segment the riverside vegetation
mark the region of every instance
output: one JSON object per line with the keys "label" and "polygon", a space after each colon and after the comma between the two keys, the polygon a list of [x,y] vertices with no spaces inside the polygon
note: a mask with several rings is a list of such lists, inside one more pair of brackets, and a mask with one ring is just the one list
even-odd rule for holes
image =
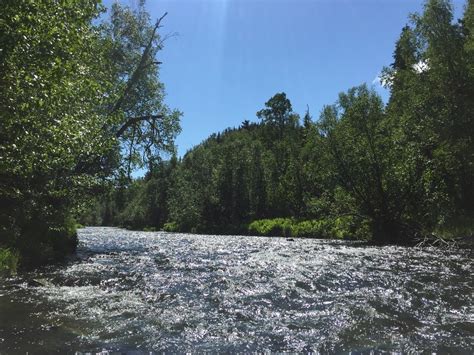
{"label": "riverside vegetation", "polygon": [[[173,139],[179,131],[180,112],[171,110],[163,103],[164,89],[157,76],[159,63],[155,58],[164,43],[157,33],[161,19],[153,26],[142,4],[134,11],[116,4],[112,8],[110,20],[96,21],[101,9],[96,2],[84,0],[52,8],[33,2],[7,1],[0,18],[2,51],[0,55],[1,80],[0,175],[0,243],[3,268],[13,268],[18,257],[24,264],[48,262],[75,249],[74,218],[82,224],[107,225],[201,233],[283,235],[290,237],[352,238],[369,240],[378,244],[411,244],[425,236],[450,237],[472,237],[474,225],[474,2],[468,0],[462,18],[454,22],[451,2],[444,0],[427,0],[422,14],[414,14],[396,42],[392,64],[383,69],[380,80],[391,92],[386,105],[373,89],[363,84],[340,94],[337,102],[322,109],[318,119],[314,119],[308,109],[301,119],[284,93],[274,94],[257,113],[257,122],[244,121],[240,127],[214,134],[178,159],[174,153]],[[130,172],[137,167],[147,167],[144,178],[130,179]],[[161,159],[165,151],[171,159]]]}
{"label": "riverside vegetation", "polygon": [[186,153],[181,159],[173,158],[155,165],[142,179],[120,182],[103,198],[97,199],[93,208],[81,216],[86,224],[118,225],[134,229],[150,228],[172,231],[227,234],[234,233],[332,238],[356,238],[369,239],[378,244],[397,243],[412,243],[422,237],[432,235],[443,237],[467,236],[473,234],[474,188],[474,149],[472,135],[474,131],[474,72],[473,5],[471,1],[466,4],[463,18],[454,23],[450,2],[444,1],[427,1],[422,14],[411,16],[409,26],[404,27],[395,46],[393,63],[382,71],[381,82],[390,89],[390,97],[386,105],[375,91],[363,85],[340,94],[337,102],[322,109],[319,119],[314,120],[308,111],[301,120],[284,93],[278,93],[267,101],[264,108],[257,112],[258,122],[244,121],[241,126],[213,135]]}
{"label": "riverside vegetation", "polygon": [[112,5],[108,16],[99,17],[105,10],[98,0],[83,0],[51,4],[47,2],[3,0],[0,19],[0,269],[14,272],[19,262],[26,267],[57,261],[75,250],[77,242],[74,214],[88,198],[130,170],[157,160],[161,151],[172,149],[174,138],[179,131],[179,111],[169,109],[163,102],[164,89],[158,78],[157,52],[162,49],[163,39],[157,34],[163,18],[152,24],[142,2],[135,11],[117,4]]}

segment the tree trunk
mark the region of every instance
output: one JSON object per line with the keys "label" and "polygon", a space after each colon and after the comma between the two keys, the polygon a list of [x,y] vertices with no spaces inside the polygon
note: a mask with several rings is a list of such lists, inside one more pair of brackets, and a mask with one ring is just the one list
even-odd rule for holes
{"label": "tree trunk", "polygon": [[379,245],[394,244],[398,244],[406,242],[406,238],[404,237],[401,229],[401,225],[392,218],[388,216],[380,216],[373,219],[373,242]]}

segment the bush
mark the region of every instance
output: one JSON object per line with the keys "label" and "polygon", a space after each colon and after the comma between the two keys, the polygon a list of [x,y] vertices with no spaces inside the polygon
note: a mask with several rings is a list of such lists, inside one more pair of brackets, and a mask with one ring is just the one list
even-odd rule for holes
{"label": "bush", "polygon": [[266,236],[283,236],[289,233],[287,232],[292,230],[290,229],[294,223],[293,219],[287,218],[276,218],[274,219],[267,219],[257,220],[253,222],[248,226],[248,230],[250,234],[254,234]]}
{"label": "bush", "polygon": [[29,267],[46,264],[64,259],[69,254],[73,253],[76,249],[78,241],[75,221],[71,217],[65,216],[50,224],[43,221],[35,220],[30,220],[23,230],[21,240],[18,241],[17,246],[19,252],[22,257],[21,262],[22,266]]}
{"label": "bush", "polygon": [[333,220],[327,219],[322,219],[318,220],[309,220],[301,221],[297,223],[293,226],[293,236],[298,237],[315,238],[332,239],[343,238],[342,233],[335,233]]}
{"label": "bush", "polygon": [[163,227],[163,230],[167,232],[178,232],[179,230],[178,224],[174,222],[167,222],[169,223],[165,223]]}
{"label": "bush", "polygon": [[351,216],[343,216],[335,218],[330,218],[315,220],[303,220],[299,221],[291,218],[280,218],[256,220],[249,224],[248,229],[248,233],[253,234],[267,236],[278,236],[304,238],[344,239],[367,239],[370,234],[370,228],[366,222],[358,220]]}
{"label": "bush", "polygon": [[436,235],[441,237],[445,239],[468,238],[474,238],[474,214],[466,214],[464,215],[460,215],[453,217],[446,221],[441,225],[435,228],[433,232]]}
{"label": "bush", "polygon": [[17,251],[12,251],[11,249],[5,248],[0,248],[0,276],[9,275],[15,274],[17,270],[19,262],[19,255]]}

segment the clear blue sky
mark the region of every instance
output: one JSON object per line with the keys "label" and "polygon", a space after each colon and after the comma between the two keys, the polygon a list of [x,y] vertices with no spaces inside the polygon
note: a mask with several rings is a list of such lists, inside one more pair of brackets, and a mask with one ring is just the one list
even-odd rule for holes
{"label": "clear blue sky", "polygon": [[[243,120],[257,121],[255,114],[272,95],[284,91],[293,104],[294,111],[303,115],[308,104],[314,118],[318,118],[322,105],[334,103],[339,92],[363,83],[376,86],[386,99],[386,94],[374,81],[383,66],[391,64],[394,44],[402,28],[408,21],[408,14],[421,11],[423,2],[419,0],[162,0],[158,1],[148,0],[147,7],[153,19],[160,17],[164,12],[168,12],[160,34],[179,33],[176,37],[167,40],[159,58],[162,62],[160,76],[166,87],[167,94],[166,101],[171,108],[177,108],[183,112],[181,133],[177,140],[178,150],[180,156],[214,132],[221,131],[228,127],[239,126]],[[456,17],[461,16],[465,0],[456,0],[454,4]]]}

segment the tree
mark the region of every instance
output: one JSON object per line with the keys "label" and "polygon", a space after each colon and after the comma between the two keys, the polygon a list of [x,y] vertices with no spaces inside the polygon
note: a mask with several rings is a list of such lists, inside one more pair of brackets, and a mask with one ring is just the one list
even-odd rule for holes
{"label": "tree", "polygon": [[355,210],[345,212],[360,214],[369,218],[372,222],[374,242],[383,244],[404,242],[413,235],[407,227],[407,222],[404,217],[407,205],[407,199],[413,198],[410,187],[411,179],[407,171],[412,171],[413,166],[401,166],[399,162],[404,162],[402,151],[393,144],[390,128],[387,124],[382,101],[378,95],[373,91],[368,90],[366,86],[360,86],[340,95],[336,105],[326,107],[321,114],[320,126],[329,148],[333,172],[337,176],[338,184],[348,192],[356,203]]}
{"label": "tree", "polygon": [[[467,50],[469,41],[468,18],[458,23],[453,23],[452,7],[449,1],[433,0],[426,2],[423,14],[412,16],[412,27],[405,27],[397,44],[392,66],[386,73],[385,79],[391,90],[391,95],[387,110],[399,144],[410,150],[410,160],[417,161],[418,182],[416,186],[417,195],[421,198],[426,209],[418,217],[426,225],[442,224],[456,214],[474,210],[473,204],[474,196],[472,179],[474,146],[472,140],[474,106],[470,98],[474,95],[474,79],[469,74],[469,68],[472,64],[472,58]],[[470,2],[466,9],[465,17],[469,15]]]}
{"label": "tree", "polygon": [[157,56],[167,37],[161,38],[158,32],[167,13],[158,19],[154,25],[150,25],[150,18],[144,7],[144,1],[140,1],[136,10],[114,3],[111,8],[110,21],[103,24],[101,30],[108,49],[106,54],[112,64],[111,75],[115,83],[113,92],[109,93],[111,100],[110,104],[106,107],[106,113],[115,117],[114,121],[104,129],[111,130],[120,141],[128,176],[134,168],[148,164],[150,171],[160,159],[160,154],[163,150],[172,152],[174,148],[174,139],[180,130],[179,123],[180,112],[176,110],[170,110],[164,103],[164,86],[158,79],[159,62]]}
{"label": "tree", "polygon": [[[127,141],[133,147],[132,153],[143,152],[142,162],[154,162],[162,149],[172,150],[172,141],[179,129],[179,112],[169,110],[163,103],[163,87],[157,78],[157,65],[152,63],[162,44],[157,34],[161,19],[154,26],[150,26],[142,2],[137,13],[115,6],[110,24],[93,25],[102,10],[97,1],[87,0],[50,5],[40,1],[3,1],[0,17],[0,116],[0,247],[19,249],[25,263],[44,263],[75,249],[75,234],[72,211],[87,193],[95,192],[104,182],[122,169],[124,161],[131,161],[124,154]],[[139,45],[145,48],[139,53]]]}
{"label": "tree", "polygon": [[298,116],[293,113],[291,103],[289,99],[287,99],[286,94],[282,92],[276,94],[265,103],[266,108],[263,109],[257,112],[257,117],[261,119],[263,124],[273,127],[277,128],[278,134],[281,139],[285,126],[297,125],[298,120]]}

